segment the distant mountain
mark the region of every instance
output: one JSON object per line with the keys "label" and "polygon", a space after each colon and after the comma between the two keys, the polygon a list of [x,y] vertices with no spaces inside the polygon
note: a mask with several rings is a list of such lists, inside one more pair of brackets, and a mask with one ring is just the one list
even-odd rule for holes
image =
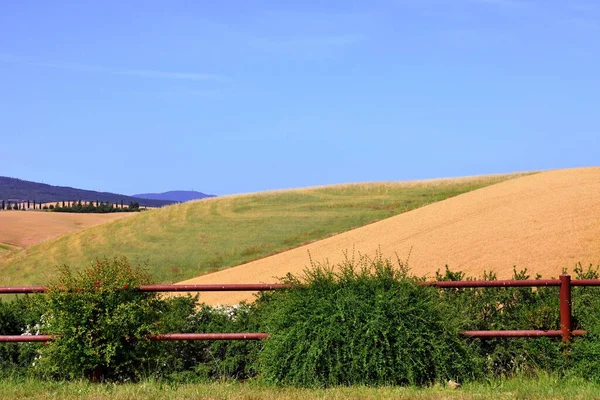
{"label": "distant mountain", "polygon": [[216,197],[215,195],[211,195],[195,191],[170,191],[162,193],[156,193],[136,194],[132,197],[140,198],[158,200],[165,200],[177,202],[183,202],[205,198]]}
{"label": "distant mountain", "polygon": [[55,202],[60,201],[76,201],[80,200],[119,203],[122,201],[127,204],[132,201],[138,202],[143,206],[158,207],[174,203],[175,201],[162,200],[158,199],[148,199],[106,192],[100,192],[69,187],[57,186],[0,176],[0,200],[35,200],[39,203]]}

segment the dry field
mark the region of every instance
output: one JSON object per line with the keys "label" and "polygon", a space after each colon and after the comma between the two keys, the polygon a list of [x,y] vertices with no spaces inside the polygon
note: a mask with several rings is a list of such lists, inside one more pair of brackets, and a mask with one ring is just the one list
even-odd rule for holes
{"label": "dry field", "polygon": [[2,243],[22,248],[75,231],[81,230],[88,227],[101,224],[128,216],[130,213],[90,214],[61,213],[32,211],[0,211],[0,243]]}
{"label": "dry field", "polygon": [[[179,283],[240,283],[275,282],[288,272],[299,274],[309,263],[309,251],[314,261],[328,260],[333,264],[343,261],[345,251],[372,255],[380,248],[384,256],[405,259],[410,255],[409,264],[412,272],[418,275],[431,275],[448,264],[452,270],[461,270],[472,276],[480,276],[484,270],[494,270],[501,279],[511,277],[513,265],[547,277],[557,276],[563,268],[571,269],[578,263],[600,265],[600,167],[551,171],[517,178],[470,192],[291,250],[242,265]],[[210,304],[230,304],[253,299],[252,294],[243,292],[223,293],[202,293],[201,300]]]}

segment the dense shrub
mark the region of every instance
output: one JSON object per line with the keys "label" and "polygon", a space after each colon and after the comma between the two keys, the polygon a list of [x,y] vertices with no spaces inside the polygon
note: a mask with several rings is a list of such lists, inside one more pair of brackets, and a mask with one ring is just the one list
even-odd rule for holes
{"label": "dense shrub", "polygon": [[157,325],[159,317],[159,300],[156,294],[139,292],[134,288],[150,282],[149,274],[143,267],[130,265],[125,258],[97,260],[88,268],[80,272],[75,272],[67,266],[61,267],[59,278],[49,286],[47,310],[42,329],[48,334],[58,335],[58,339],[42,349],[38,369],[46,376],[62,378],[74,378],[89,377],[95,380],[114,380],[121,381],[138,378],[144,373],[144,369],[149,361],[149,342],[144,338],[144,334],[151,333]]}
{"label": "dense shrub", "polygon": [[[445,303],[440,303],[437,289],[417,285],[417,279],[410,277],[401,263],[397,266],[379,256],[373,259],[361,256],[359,260],[347,259],[336,272],[326,265],[314,265],[305,272],[302,285],[296,288],[263,296],[262,312],[266,322],[266,329],[271,335],[260,354],[259,369],[265,381],[276,384],[306,386],[325,386],[363,384],[370,385],[423,385],[446,379],[468,380],[478,373],[470,350],[459,335],[459,321]],[[288,283],[300,284],[291,274],[287,279]]]}
{"label": "dense shrub", "polygon": [[[0,302],[0,335],[33,335],[40,334],[40,323],[45,307],[45,297],[37,295],[27,295],[8,301],[4,301]],[[0,346],[0,376],[7,376],[24,375],[28,373],[33,365],[38,354],[41,344],[37,343],[2,343]]]}
{"label": "dense shrub", "polygon": [[[167,298],[134,290],[137,286],[149,283],[150,279],[144,267],[130,265],[126,259],[98,260],[80,274],[62,266],[59,280],[51,284],[49,294],[22,296],[0,304],[0,334],[55,334],[61,337],[47,345],[35,343],[0,344],[0,375],[27,375],[31,373],[50,378],[91,378],[100,380],[125,381],[148,377],[177,382],[192,382],[219,379],[245,379],[255,377],[271,384],[300,386],[367,385],[422,385],[448,379],[462,380],[550,372],[560,375],[570,373],[600,383],[600,288],[573,287],[574,329],[587,329],[589,334],[564,347],[559,339],[540,338],[506,339],[464,339],[458,333],[463,330],[559,329],[558,288],[505,288],[439,289],[419,285],[420,279],[409,276],[407,267],[379,257],[348,259],[334,270],[327,265],[312,264],[301,280],[291,275],[283,281],[297,285],[293,289],[262,293],[256,302],[232,307],[211,307],[198,303],[198,296]],[[196,341],[150,342],[144,339],[144,333],[195,333],[228,332],[268,332],[272,336],[264,341]],[[598,269],[577,267],[575,279],[598,278]],[[464,274],[447,270],[437,280],[464,280]],[[515,271],[514,279],[528,279],[527,271]],[[485,273],[482,279],[495,279],[495,274]]]}
{"label": "dense shrub", "polygon": [[[212,379],[246,379],[256,375],[254,362],[262,345],[259,341],[177,341],[169,342],[155,343],[158,363],[158,368],[155,373],[170,380],[191,382]],[[197,297],[179,297],[166,300],[163,304],[160,332],[203,333],[259,332],[261,328],[258,323],[256,306],[244,304],[228,307],[212,307],[197,303]]]}
{"label": "dense shrub", "polygon": [[[573,290],[573,314],[577,325],[576,328],[582,328],[587,330],[587,334],[573,341],[571,349],[571,357],[570,362],[572,369],[575,374],[592,381],[596,382],[600,382],[600,288],[596,287],[575,287]],[[580,264],[575,270],[575,279],[599,279],[598,269],[591,266],[585,270]]]}
{"label": "dense shrub", "polygon": [[[454,313],[461,315],[461,330],[517,330],[534,329],[544,330],[560,328],[558,287],[542,287],[536,288],[522,287],[520,288],[473,288],[439,289],[440,301],[454,309]],[[479,359],[478,364],[482,365],[485,376],[509,376],[517,374],[535,374],[538,370],[559,371],[564,368],[564,359],[560,340],[548,338],[495,338],[493,339],[469,339],[471,344]],[[466,280],[462,272],[452,272],[447,267],[444,274],[437,273],[437,280],[447,281]],[[521,280],[531,279],[526,270],[517,271],[515,268],[512,280]],[[482,280],[493,280],[497,279],[495,274],[484,272]]]}

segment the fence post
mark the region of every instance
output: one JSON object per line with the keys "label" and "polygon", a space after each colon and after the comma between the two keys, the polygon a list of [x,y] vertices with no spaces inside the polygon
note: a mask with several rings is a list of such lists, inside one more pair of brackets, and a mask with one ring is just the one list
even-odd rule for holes
{"label": "fence post", "polygon": [[562,342],[570,342],[572,335],[572,321],[571,298],[571,279],[570,275],[562,274],[564,275],[560,275],[560,322],[562,334]]}

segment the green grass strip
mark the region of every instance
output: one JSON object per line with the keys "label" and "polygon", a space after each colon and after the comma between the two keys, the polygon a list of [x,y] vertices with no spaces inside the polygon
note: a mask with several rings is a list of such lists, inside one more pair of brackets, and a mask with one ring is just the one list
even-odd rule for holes
{"label": "green grass strip", "polygon": [[171,384],[150,380],[135,384],[94,384],[87,382],[56,382],[27,379],[0,379],[0,391],[2,398],[13,399],[51,399],[55,400],[88,399],[100,400],[109,399],[127,400],[198,399],[265,399],[270,400],[281,399],[285,400],[336,399],[488,399],[600,399],[600,384],[577,379],[559,378],[548,375],[542,375],[535,378],[514,378],[506,380],[500,379],[466,384],[458,389],[450,389],[443,384],[421,389],[410,387],[384,387],[380,388],[362,387],[339,387],[324,389],[275,388],[251,382],[247,383],[227,382],[192,384]]}

